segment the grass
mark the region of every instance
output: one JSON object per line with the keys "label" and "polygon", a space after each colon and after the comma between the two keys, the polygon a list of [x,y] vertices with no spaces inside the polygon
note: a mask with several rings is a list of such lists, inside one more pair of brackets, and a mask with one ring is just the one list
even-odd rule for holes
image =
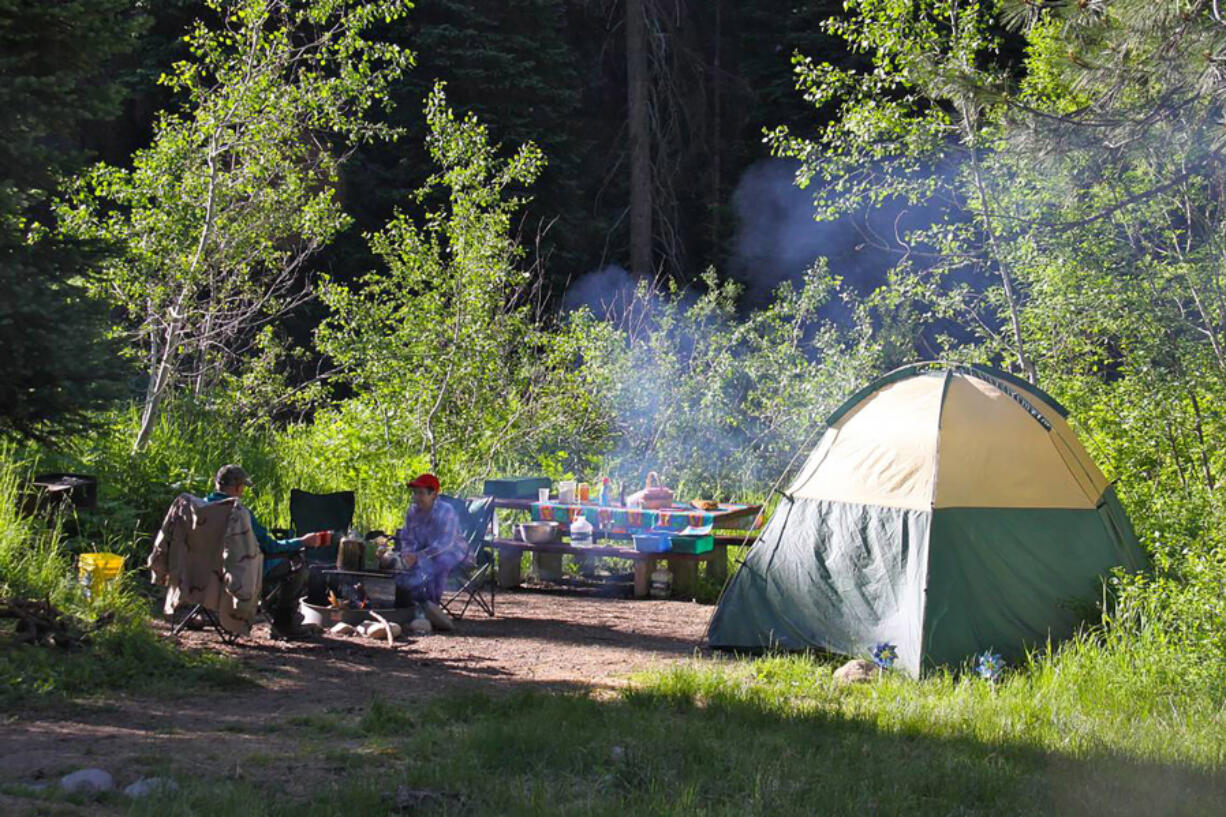
{"label": "grass", "polygon": [[103,700],[111,693],[135,692],[166,696],[180,694],[185,690],[243,690],[251,686],[233,659],[211,653],[184,651],[142,626],[125,625],[99,635],[86,647],[72,652],[39,646],[0,646],[0,708],[27,708],[82,697]]}
{"label": "grass", "polygon": [[[992,685],[970,676],[943,675],[917,682],[889,674],[877,683],[848,687],[832,681],[833,664],[801,655],[750,660],[697,660],[686,666],[643,675],[627,690],[566,693],[526,690],[429,696],[416,705],[376,698],[364,712],[323,711],[282,723],[278,734],[300,748],[302,758],[286,758],[264,749],[242,762],[242,775],[181,773],[183,792],[172,800],[175,815],[329,815],[337,813],[388,813],[397,786],[438,793],[438,798],[415,814],[729,814],[1084,815],[1219,814],[1226,791],[1225,713],[1203,698],[1140,697],[1087,663],[1074,644],[1070,653]],[[310,776],[309,794],[289,794],[275,772],[276,762],[330,764]],[[168,802],[114,803],[134,815],[167,814]]]}

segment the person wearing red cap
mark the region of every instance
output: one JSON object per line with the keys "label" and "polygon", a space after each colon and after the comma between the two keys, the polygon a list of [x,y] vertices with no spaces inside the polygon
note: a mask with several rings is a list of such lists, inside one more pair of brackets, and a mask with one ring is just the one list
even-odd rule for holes
{"label": "person wearing red cap", "polygon": [[460,532],[460,522],[457,512],[447,502],[437,502],[440,490],[439,480],[433,474],[423,473],[407,484],[412,490],[412,502],[406,514],[403,527],[396,535],[396,556],[401,569],[397,576],[396,606],[415,605],[435,629],[453,630],[454,624],[440,605],[446,581],[450,573],[466,556],[467,546]]}

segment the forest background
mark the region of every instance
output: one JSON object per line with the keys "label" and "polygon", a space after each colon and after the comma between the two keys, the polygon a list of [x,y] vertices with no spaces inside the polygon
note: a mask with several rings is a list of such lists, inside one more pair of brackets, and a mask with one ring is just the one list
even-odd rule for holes
{"label": "forest background", "polygon": [[361,525],[395,526],[409,475],[432,468],[458,493],[490,476],[535,472],[638,482],[653,468],[685,495],[765,500],[840,401],[877,374],[921,358],[988,362],[1034,380],[1068,406],[1081,439],[1117,488],[1156,567],[1152,575],[1110,579],[1096,644],[1130,658],[1139,688],[1195,696],[1206,707],[1225,700],[1221,476],[1226,386],[1222,134],[1226,27],[1212,2],[971,3],[957,0],[739,3],[674,0],[438,0],[165,2],[0,0],[0,243],[0,426],[5,432],[8,505],[33,467],[99,474],[100,508],[52,528],[12,515],[3,572],[6,589],[76,593],[49,564],[83,548],[115,550],[138,560],[172,495],[203,491],[218,464],[240,460],[259,482],[252,504],[269,523],[285,522],[289,488],[357,491]]}

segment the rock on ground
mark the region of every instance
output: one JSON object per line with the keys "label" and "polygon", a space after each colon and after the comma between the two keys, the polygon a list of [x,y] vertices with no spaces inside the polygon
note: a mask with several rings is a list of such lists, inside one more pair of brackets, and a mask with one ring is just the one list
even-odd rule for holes
{"label": "rock on ground", "polygon": [[61,787],[66,793],[95,794],[111,791],[114,787],[113,777],[103,769],[91,768],[76,771],[64,776],[60,782]]}
{"label": "rock on ground", "polygon": [[155,778],[142,778],[131,784],[124,789],[124,794],[131,798],[136,799],[158,794],[173,793],[178,791],[179,787],[173,779],[167,778],[153,777]]}
{"label": "rock on ground", "polygon": [[842,683],[864,683],[873,681],[877,677],[878,669],[874,662],[864,659],[855,659],[848,662],[835,671],[834,676],[835,680]]}

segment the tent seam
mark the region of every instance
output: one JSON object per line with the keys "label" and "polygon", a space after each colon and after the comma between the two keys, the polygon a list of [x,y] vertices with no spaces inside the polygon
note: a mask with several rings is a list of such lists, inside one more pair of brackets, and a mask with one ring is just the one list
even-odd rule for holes
{"label": "tent seam", "polygon": [[928,590],[933,532],[935,526],[936,498],[940,466],[940,451],[941,429],[945,403],[953,373],[952,369],[947,368],[938,405],[937,418],[936,441],[934,448],[933,463],[932,492],[928,511],[927,540],[924,544],[924,562],[921,574],[923,583],[921,590],[921,605],[919,622],[918,655],[915,671],[918,678],[922,673],[925,650],[927,615],[929,596]]}

